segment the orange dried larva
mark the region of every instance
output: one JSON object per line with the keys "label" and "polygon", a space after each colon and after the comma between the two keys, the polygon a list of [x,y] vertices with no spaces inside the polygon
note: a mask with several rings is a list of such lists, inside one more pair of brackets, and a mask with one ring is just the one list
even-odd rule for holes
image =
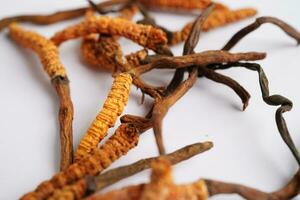
{"label": "orange dried larva", "polygon": [[121,58],[122,54],[121,48],[119,44],[115,39],[114,37],[101,37],[101,35],[98,39],[96,35],[92,35],[83,39],[83,41],[81,45],[81,53],[83,57],[84,60],[91,66],[96,69],[99,68],[107,70],[111,70],[115,69],[116,65],[115,61],[115,57],[119,56]]}
{"label": "orange dried larva", "polygon": [[88,175],[92,175],[93,176],[99,173],[108,167],[112,163],[117,159],[126,154],[126,153],[137,145],[139,138],[139,134],[137,129],[131,125],[127,124],[121,124],[116,131],[114,135],[107,140],[104,145],[99,148],[94,148],[92,152],[86,156],[76,163],[72,165],[65,170],[56,174],[49,180],[43,182],[32,192],[25,194],[20,200],[41,200],[46,199],[51,196],[54,192],[60,194],[61,188],[67,186],[63,192],[63,198],[57,198],[60,199],[69,199],[66,197],[73,197],[74,193],[69,192],[69,188],[74,188],[79,190],[73,191],[78,196],[82,196],[85,192],[85,185],[80,182],[73,187],[67,185],[74,182],[79,181],[83,178]]}
{"label": "orange dried larva", "polygon": [[184,9],[188,10],[197,9],[203,9],[207,7],[211,2],[211,0],[141,0],[140,2],[147,7],[153,8],[168,9],[172,8],[175,9]]}
{"label": "orange dried larva", "polygon": [[132,78],[130,74],[122,73],[115,78],[112,87],[104,104],[102,109],[99,113],[96,118],[90,126],[82,139],[79,144],[75,156],[75,161],[77,161],[87,154],[91,152],[92,149],[96,147],[99,143],[106,135],[109,128],[114,126],[118,116],[121,114],[127,102],[130,91],[130,87],[132,82]]}
{"label": "orange dried larva", "polygon": [[27,31],[23,29],[18,25],[14,23],[9,26],[9,32],[11,37],[25,48],[29,48],[36,52],[39,56],[45,70],[51,79],[52,79],[59,76],[64,77],[66,76],[66,71],[59,58],[58,52],[57,48],[53,42],[49,40],[37,33],[31,31]]}
{"label": "orange dried larva", "polygon": [[97,17],[92,17],[76,25],[71,26],[57,33],[52,37],[52,41],[57,45],[59,45],[63,42],[67,40],[86,36],[95,33],[106,34],[114,36],[114,35],[119,36],[123,36],[145,47],[155,50],[159,48],[167,43],[167,39],[165,34],[162,30],[155,28],[151,26],[136,24],[125,19],[117,18],[113,18],[105,16]]}

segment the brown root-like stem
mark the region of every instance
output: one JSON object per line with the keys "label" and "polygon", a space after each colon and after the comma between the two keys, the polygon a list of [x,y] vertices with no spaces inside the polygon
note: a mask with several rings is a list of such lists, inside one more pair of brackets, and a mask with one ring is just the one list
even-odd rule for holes
{"label": "brown root-like stem", "polygon": [[156,59],[155,59],[150,63],[139,67],[132,70],[132,73],[139,75],[158,68],[163,69],[175,69],[189,67],[195,65],[199,66],[200,65],[206,65],[218,63],[233,63],[241,61],[252,61],[261,60],[265,58],[267,54],[258,52],[236,53],[231,53],[224,51],[214,50],[216,51],[206,51],[189,55],[172,57],[166,56],[160,56]]}
{"label": "brown root-like stem", "polygon": [[[192,54],[194,53],[194,49],[198,43],[202,29],[203,24],[208,17],[212,12],[215,7],[215,3],[211,3],[203,12],[202,14],[198,16],[198,17],[192,25],[191,29],[189,33],[183,49],[183,55],[187,55]],[[165,96],[166,96],[172,93],[179,85],[183,80],[184,76],[185,69],[176,69],[175,73],[165,92]],[[168,38],[168,42],[170,42],[171,38]]]}
{"label": "brown root-like stem", "polygon": [[[41,25],[47,25],[55,23],[80,17],[84,15],[85,13],[89,8],[90,7],[82,7],[84,8],[73,9],[61,11],[51,14],[43,15],[23,15],[15,16],[4,18],[0,20],[0,31],[5,28],[10,24],[14,22],[26,22]],[[126,3],[129,0],[110,0],[108,1],[102,2],[96,5],[98,6],[98,7],[103,9],[114,5]]]}
{"label": "brown root-like stem", "polygon": [[269,93],[268,80],[264,72],[262,67],[258,64],[254,63],[233,63],[229,64],[221,65],[216,65],[211,68],[218,69],[227,69],[233,67],[243,67],[250,70],[255,71],[258,73],[259,77],[259,82],[263,100],[266,104],[274,106],[280,106],[277,110],[275,116],[277,127],[280,134],[283,140],[286,144],[292,153],[298,164],[300,167],[300,156],[298,151],[291,137],[284,118],[283,118],[282,114],[292,109],[293,103],[288,99],[287,98],[280,95],[270,95]]}
{"label": "brown root-like stem", "polygon": [[68,168],[68,166],[72,164],[73,162],[73,142],[72,127],[73,115],[74,111],[73,110],[73,105],[71,100],[70,95],[69,81],[67,77],[57,77],[53,79],[52,80],[52,84],[56,90],[57,93],[60,101],[59,115],[60,133],[61,152],[60,165],[60,170],[62,171]]}
{"label": "brown root-like stem", "polygon": [[[113,169],[106,172],[95,177],[96,186],[96,190],[101,190],[106,187],[111,185],[121,180],[131,176],[138,173],[142,171],[150,168],[150,164],[155,160],[159,158],[160,157],[151,157],[153,158],[149,158],[143,159],[129,165],[124,166]],[[213,143],[211,142],[205,142],[203,143],[197,143],[190,145],[184,147],[164,156],[164,158],[168,160],[172,165],[174,165],[185,160],[189,159],[194,156],[204,152],[208,150],[213,147]]]}
{"label": "brown root-like stem", "polygon": [[234,47],[238,42],[248,34],[257,29],[262,25],[268,23],[274,24],[275,25],[282,29],[285,33],[296,40],[298,45],[300,44],[300,33],[294,28],[288,24],[281,20],[277,18],[273,17],[258,17],[255,22],[247,26],[236,33],[222,49],[222,50],[226,50],[228,51]]}
{"label": "brown root-like stem", "polygon": [[246,186],[239,184],[230,183],[226,182],[219,181],[207,179],[204,180],[206,184],[209,194],[209,196],[213,196],[223,194],[237,194],[244,198],[248,200],[288,200],[293,198],[300,194],[300,170],[297,171],[297,172],[291,180],[282,188],[274,192],[268,193],[269,192],[264,192],[257,189]]}
{"label": "brown root-like stem", "polygon": [[157,99],[154,104],[151,120],[152,121],[154,133],[159,152],[161,155],[165,154],[165,149],[163,144],[162,133],[162,122],[170,107],[176,103],[189,89],[193,86],[197,79],[197,68],[193,68],[193,71],[190,73],[189,78],[180,84],[173,93],[161,99]]}
{"label": "brown root-like stem", "polygon": [[15,23],[9,26],[9,31],[11,38],[15,40],[19,44],[24,47],[33,50],[39,57],[45,71],[49,76],[56,91],[60,100],[59,118],[60,128],[61,154],[61,164],[60,169],[63,170],[67,168],[72,163],[73,153],[73,146],[72,129],[73,111],[73,107],[70,95],[69,81],[68,80],[66,71],[63,65],[60,60],[57,48],[52,42],[38,33],[26,30]]}
{"label": "brown root-like stem", "polygon": [[209,79],[214,81],[225,85],[229,87],[239,96],[242,101],[243,105],[243,110],[245,110],[248,105],[250,97],[251,97],[247,90],[236,81],[233,79],[229,77],[216,72],[213,70],[206,67],[199,67],[199,70],[198,75],[202,76],[202,75]]}

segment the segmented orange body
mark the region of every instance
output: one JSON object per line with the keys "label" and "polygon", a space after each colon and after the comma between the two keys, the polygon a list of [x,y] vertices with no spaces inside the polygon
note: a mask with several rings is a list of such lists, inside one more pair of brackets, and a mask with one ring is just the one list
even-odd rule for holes
{"label": "segmented orange body", "polygon": [[97,17],[92,17],[76,25],[71,26],[57,33],[52,37],[52,41],[57,45],[59,45],[63,42],[67,40],[85,36],[89,35],[93,33],[99,33],[119,36],[123,36],[143,46],[154,50],[160,48],[167,43],[167,39],[165,34],[162,30],[155,28],[151,26],[136,24],[125,19],[117,18],[113,18],[105,16]]}
{"label": "segmented orange body", "polygon": [[[218,9],[212,12],[211,14],[206,20],[203,25],[202,30],[204,31],[208,31],[212,29],[220,27],[226,25],[230,23],[236,22],[249,17],[256,15],[257,11],[254,9],[249,8],[245,8],[245,9],[232,10],[224,9]],[[173,38],[172,39],[169,43],[173,45],[174,45],[186,40],[192,27],[193,23],[194,22],[189,22],[183,29],[179,31],[174,32]]]}
{"label": "segmented orange body", "polygon": [[[94,148],[90,154],[86,156],[76,163],[67,168],[67,170],[58,173],[49,180],[42,182],[34,191],[27,194],[22,197],[21,200],[41,200],[46,199],[52,195],[56,190],[59,194],[59,189],[64,187],[73,182],[78,181],[88,175],[95,175],[107,168],[109,165],[119,158],[127,153],[131,149],[137,145],[139,138],[139,134],[136,128],[130,125],[126,124],[121,124],[116,131],[114,135],[107,140],[106,143],[99,148]],[[74,192],[76,195],[81,196],[85,193],[85,184],[80,183],[75,185],[78,191]],[[70,190],[67,188],[72,188],[72,185],[65,188],[68,192]]]}
{"label": "segmented orange body", "polygon": [[57,48],[53,42],[47,39],[39,34],[35,32],[25,30],[15,23],[14,23],[9,26],[9,32],[11,37],[25,48],[29,48],[36,52],[39,56],[45,70],[51,79],[56,78],[54,77],[60,76],[65,77],[66,73],[65,69],[60,60]]}
{"label": "segmented orange body", "polygon": [[197,9],[203,9],[207,7],[211,2],[211,0],[140,0],[141,3],[147,7],[153,8],[168,9],[172,8],[175,9],[184,9],[188,10]]}
{"label": "segmented orange body", "polygon": [[99,113],[96,118],[90,126],[82,139],[79,144],[75,155],[75,161],[77,161],[87,154],[91,152],[92,149],[96,147],[99,143],[107,134],[108,129],[114,126],[118,116],[122,113],[124,108],[127,103],[130,91],[130,87],[132,82],[132,78],[130,74],[122,73],[115,78],[112,87],[104,104],[102,109]]}

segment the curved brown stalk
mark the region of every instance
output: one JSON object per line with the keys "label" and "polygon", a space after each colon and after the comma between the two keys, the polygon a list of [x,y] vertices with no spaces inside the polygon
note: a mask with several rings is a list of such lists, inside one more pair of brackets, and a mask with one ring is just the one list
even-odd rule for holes
{"label": "curved brown stalk", "polygon": [[248,200],[289,200],[299,195],[300,191],[300,170],[298,170],[298,171],[290,181],[282,188],[274,192],[268,193],[269,192],[264,192],[257,189],[242,185],[238,184],[223,182],[214,180],[206,179],[204,180],[208,189],[209,195],[209,196],[213,196],[223,194],[237,194],[244,198]]}
{"label": "curved brown stalk", "polygon": [[[202,29],[203,24],[212,12],[215,7],[215,3],[211,3],[203,12],[202,14],[198,16],[198,17],[192,25],[192,26],[188,34],[188,36],[183,49],[183,55],[186,55],[194,53],[194,49],[196,46],[199,40]],[[172,79],[168,85],[165,91],[166,96],[173,92],[179,85],[183,80],[184,76],[185,69],[176,69],[175,73]],[[168,42],[169,44],[173,37],[173,34],[172,33],[172,38],[168,38]]]}
{"label": "curved brown stalk", "polygon": [[[152,157],[150,158],[142,159],[136,162],[129,165],[124,166],[109,170],[102,174],[97,175],[91,183],[95,185],[95,192],[100,190],[128,177],[150,168],[152,162],[156,160],[161,157]],[[167,154],[163,157],[167,160],[173,165],[191,158],[212,148],[214,144],[211,142],[206,142],[202,143],[197,143],[186,146],[171,153]]]}
{"label": "curved brown stalk", "polygon": [[218,63],[232,63],[242,61],[252,61],[261,60],[266,57],[266,53],[253,52],[241,53],[230,53],[226,51],[215,50],[213,51],[206,51],[189,55],[172,57],[164,56],[160,56],[156,59],[154,59],[151,63],[144,65],[138,67],[132,70],[132,73],[139,75],[145,73],[154,69],[171,69],[184,68],[189,67],[195,65],[206,65]]}
{"label": "curved brown stalk", "polygon": [[[46,25],[55,23],[80,17],[84,15],[85,13],[89,8],[90,7],[82,7],[84,8],[73,9],[56,12],[52,14],[42,15],[23,15],[15,16],[4,18],[0,20],[0,31],[5,28],[10,24],[14,22],[26,22],[41,25]],[[102,2],[96,5],[100,8],[105,9],[114,5],[126,3],[129,0],[111,0],[103,2]]]}
{"label": "curved brown stalk", "polygon": [[216,72],[213,70],[209,68],[201,66],[198,70],[198,75],[202,76],[202,75],[209,79],[214,81],[225,85],[232,89],[240,98],[242,101],[243,105],[243,109],[244,111],[247,107],[249,102],[250,97],[251,97],[247,90],[236,81],[233,79],[229,77]]}
{"label": "curved brown stalk", "polygon": [[277,18],[273,17],[258,17],[255,22],[247,26],[236,33],[227,43],[222,49],[222,50],[226,50],[228,51],[234,47],[238,42],[248,34],[257,29],[262,25],[268,23],[274,24],[275,25],[282,29],[285,33],[296,40],[298,45],[300,44],[300,33],[294,28],[288,24],[281,20]]}
{"label": "curved brown stalk", "polygon": [[73,161],[73,141],[72,130],[73,110],[73,106],[70,95],[69,81],[64,67],[61,62],[58,53],[56,46],[49,40],[45,38],[37,33],[25,30],[16,24],[11,24],[9,28],[9,32],[11,37],[23,47],[32,49],[39,56],[42,63],[45,71],[51,79],[53,85],[56,90],[58,96],[60,101],[59,117],[60,129],[61,155],[60,169],[63,170],[67,168]]}
{"label": "curved brown stalk", "polygon": [[193,70],[190,74],[188,79],[183,82],[177,87],[175,91],[166,97],[165,97],[161,99],[156,99],[154,105],[152,113],[151,121],[152,121],[154,133],[156,141],[160,155],[164,155],[165,153],[165,149],[163,144],[162,133],[162,122],[170,107],[174,105],[194,84],[197,80],[197,68],[193,68]]}
{"label": "curved brown stalk", "polygon": [[73,133],[72,125],[74,112],[73,109],[73,104],[71,99],[70,92],[69,81],[67,77],[57,77],[51,80],[52,84],[56,90],[57,93],[60,101],[59,115],[60,133],[61,152],[60,161],[60,170],[64,170],[68,168],[67,167],[73,163],[73,138],[72,131]]}
{"label": "curved brown stalk", "polygon": [[274,106],[280,106],[277,110],[275,115],[277,127],[280,134],[283,140],[286,144],[292,153],[298,164],[300,167],[300,156],[298,151],[291,137],[284,118],[283,118],[282,114],[292,109],[293,103],[288,99],[287,98],[280,95],[270,95],[269,93],[268,80],[262,68],[259,64],[251,63],[230,63],[232,64],[224,65],[216,65],[212,67],[215,69],[227,69],[233,67],[243,67],[250,70],[257,71],[257,72],[259,76],[259,82],[263,99],[266,104]]}

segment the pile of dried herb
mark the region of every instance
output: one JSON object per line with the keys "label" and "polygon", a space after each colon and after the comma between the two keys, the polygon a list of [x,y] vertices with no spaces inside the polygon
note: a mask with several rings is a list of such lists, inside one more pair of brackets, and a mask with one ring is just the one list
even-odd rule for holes
{"label": "pile of dried herb", "polygon": [[[269,193],[242,185],[206,179],[200,179],[188,184],[178,185],[172,179],[171,166],[213,148],[213,142],[203,142],[190,145],[167,155],[164,145],[163,134],[163,120],[171,107],[192,88],[199,78],[204,77],[227,86],[239,96],[245,110],[249,102],[250,95],[244,87],[232,78],[219,73],[217,70],[223,70],[235,67],[239,67],[257,72],[263,101],[270,106],[278,106],[275,115],[277,128],[281,137],[300,166],[300,155],[290,135],[283,114],[292,109],[293,103],[286,97],[269,92],[268,80],[261,66],[255,62],[266,58],[265,52],[245,52],[231,53],[230,51],[241,39],[264,24],[269,23],[278,27],[299,44],[300,40],[300,33],[284,21],[274,17],[259,17],[251,24],[236,33],[222,49],[195,52],[201,33],[254,16],[257,11],[252,8],[232,9],[226,5],[208,0],[110,0],[98,3],[88,0],[88,7],[62,11],[47,15],[26,15],[10,17],[0,20],[0,30],[8,28],[10,38],[22,47],[30,49],[38,55],[45,71],[48,75],[60,101],[59,117],[61,150],[60,161],[60,171],[51,178],[39,184],[35,189],[20,198],[24,200],[36,200],[49,199],[66,200],[87,198],[91,199],[196,199],[203,200],[218,194],[237,194],[249,200],[291,199],[300,193],[300,169],[285,186],[274,192]],[[69,78],[65,69],[60,60],[58,49],[63,42],[80,37],[82,41],[80,52],[87,63],[97,69],[103,69],[111,72],[114,81],[101,109],[82,138],[78,146],[73,151],[72,125],[73,121],[73,106],[70,94]],[[110,165],[138,145],[140,135],[153,128],[159,154],[157,157],[143,159],[130,165],[103,172]],[[148,11],[154,9],[159,12],[187,13],[191,12],[200,13],[194,21],[187,24],[181,30],[171,31],[156,22]],[[146,94],[153,100],[145,116],[122,114],[130,95],[130,91],[132,84],[142,91],[142,100]],[[112,184],[148,168],[152,168],[150,182],[99,194],[93,194]],[[52,37],[47,38],[36,32],[22,28],[22,23],[45,25],[81,17],[81,21],[56,32]],[[145,82],[141,76],[155,69],[173,69],[174,75],[169,84],[158,87]],[[121,36],[141,46],[140,51],[128,53],[123,52],[118,40]],[[173,56],[171,46],[184,42],[183,52],[181,56]],[[114,126],[120,116],[121,124],[103,144],[98,144],[107,136],[108,130]],[[138,12],[144,17],[138,21],[131,20]],[[117,14],[112,18],[111,13]]]}

